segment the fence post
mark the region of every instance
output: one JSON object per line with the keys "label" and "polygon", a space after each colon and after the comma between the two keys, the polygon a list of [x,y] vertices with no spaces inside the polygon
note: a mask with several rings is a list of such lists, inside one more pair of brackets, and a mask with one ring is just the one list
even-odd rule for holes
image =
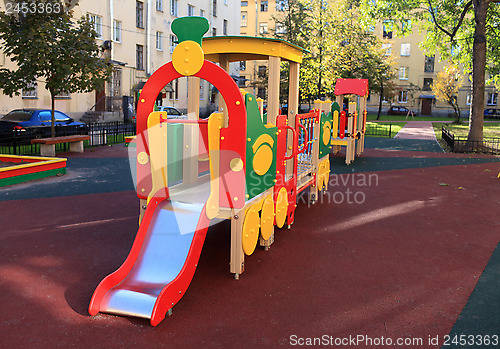
{"label": "fence post", "polygon": [[390,128],[389,126],[389,138],[392,138],[392,124],[389,124]]}

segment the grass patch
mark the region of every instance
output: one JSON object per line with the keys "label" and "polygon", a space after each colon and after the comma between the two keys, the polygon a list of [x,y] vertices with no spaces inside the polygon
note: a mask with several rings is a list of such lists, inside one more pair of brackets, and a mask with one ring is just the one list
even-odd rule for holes
{"label": "grass patch", "polygon": [[[441,129],[443,125],[455,135],[461,137],[467,137],[469,124],[468,122],[460,125],[453,124],[447,123],[433,123],[434,130],[438,139],[441,138]],[[493,137],[494,138],[500,138],[500,123],[484,123],[483,130],[483,134],[485,138]]]}
{"label": "grass patch", "polygon": [[369,122],[368,120],[366,127],[366,136],[378,137],[376,136],[383,137],[393,137],[405,126],[406,122]]}
{"label": "grass patch", "polygon": [[[404,115],[381,115],[379,121],[398,121],[402,122],[413,121],[453,121],[454,119],[455,118],[451,118],[440,116],[442,117],[422,116],[414,116],[414,118],[408,117],[408,118]],[[375,121],[377,116],[378,115],[372,114],[368,114],[367,117],[367,121]]]}

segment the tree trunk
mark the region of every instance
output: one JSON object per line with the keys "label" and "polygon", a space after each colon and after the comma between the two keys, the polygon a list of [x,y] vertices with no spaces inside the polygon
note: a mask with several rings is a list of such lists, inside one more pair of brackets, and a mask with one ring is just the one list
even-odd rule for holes
{"label": "tree trunk", "polygon": [[55,137],[55,96],[54,92],[50,91],[51,97],[51,137]]}
{"label": "tree trunk", "polygon": [[486,27],[485,29],[487,11],[489,6],[489,0],[473,0],[475,27],[473,46],[473,58],[472,81],[472,101],[470,111],[468,141],[483,141],[483,130],[485,95],[485,77],[486,55]]}
{"label": "tree trunk", "polygon": [[379,106],[376,120],[379,120],[381,115],[382,106],[382,102],[384,90],[384,86],[383,81],[381,81],[381,85],[379,99]]}

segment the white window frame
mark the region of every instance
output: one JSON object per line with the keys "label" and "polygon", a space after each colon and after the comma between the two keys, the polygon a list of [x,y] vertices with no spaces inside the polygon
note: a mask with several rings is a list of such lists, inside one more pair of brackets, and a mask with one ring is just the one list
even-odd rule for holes
{"label": "white window frame", "polygon": [[156,31],[156,36],[155,34],[156,40],[156,50],[159,51],[163,51],[163,33],[164,32]]}
{"label": "white window frame", "polygon": [[37,92],[38,88],[38,84],[36,80],[34,80],[26,84],[29,86],[34,87],[34,89],[32,90],[28,90],[22,89],[22,92],[21,92],[23,100],[25,98],[29,99],[30,98],[34,99],[37,98],[38,98]]}
{"label": "white window frame", "polygon": [[401,103],[408,103],[408,91],[406,90],[401,90],[398,97],[398,102]]}
{"label": "white window frame", "polygon": [[275,33],[278,34],[286,34],[286,26],[280,23],[276,23],[275,29]]}
{"label": "white window frame", "polygon": [[497,104],[498,92],[487,92],[487,106],[496,106]]}
{"label": "white window frame", "polygon": [[174,50],[177,45],[177,37],[174,35],[170,35],[170,53],[173,53]]}
{"label": "white window frame", "polygon": [[122,41],[122,22],[117,20],[113,20],[113,41],[119,43],[123,42]]}
{"label": "white window frame", "polygon": [[400,67],[399,70],[399,80],[408,80],[409,78],[409,67]]}
{"label": "white window frame", "polygon": [[170,14],[177,17],[178,15],[178,0],[169,0],[171,1],[170,6]]}
{"label": "white window frame", "polygon": [[268,34],[268,23],[266,22],[260,22],[259,25],[259,33],[260,35],[267,34]]}
{"label": "white window frame", "polygon": [[97,35],[97,37],[95,38],[101,39],[103,34],[102,31],[102,25],[103,23],[102,18],[103,17],[98,15],[89,13],[90,22],[91,22]]}
{"label": "white window frame", "polygon": [[403,56],[410,56],[410,52],[411,44],[409,43],[402,43],[401,46],[401,50],[400,55]]}
{"label": "white window frame", "polygon": [[248,12],[246,11],[241,11],[241,19],[240,24],[241,22],[240,26],[243,27],[247,27],[248,23]]}
{"label": "white window frame", "polygon": [[200,10],[200,17],[205,17],[205,10],[201,9]]}
{"label": "white window frame", "polygon": [[466,96],[466,105],[471,105],[472,99],[472,95],[469,91]]}
{"label": "white window frame", "polygon": [[228,21],[227,19],[223,19],[223,35],[228,35]]}
{"label": "white window frame", "polygon": [[385,56],[390,56],[392,53],[392,44],[390,43],[384,43],[383,42],[382,47],[385,51]]}
{"label": "white window frame", "polygon": [[163,12],[163,0],[156,0],[156,11]]}
{"label": "white window frame", "polygon": [[190,4],[188,4],[188,16],[194,16],[195,14],[195,6]]}

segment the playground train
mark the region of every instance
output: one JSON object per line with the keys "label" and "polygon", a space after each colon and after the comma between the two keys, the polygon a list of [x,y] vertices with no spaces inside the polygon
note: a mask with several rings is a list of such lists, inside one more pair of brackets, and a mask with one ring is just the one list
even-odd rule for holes
{"label": "playground train", "polygon": [[[90,315],[95,315],[100,312],[148,318],[153,326],[157,325],[183,296],[192,280],[210,222],[219,219],[231,219],[230,271],[237,279],[244,270],[244,255],[251,255],[258,244],[267,249],[274,242],[274,227],[292,226],[298,195],[308,189],[308,200],[315,202],[320,191],[327,189],[330,170],[329,154],[346,145],[346,164],[354,159],[356,142],[358,155],[363,151],[366,114],[367,81],[359,79],[339,79],[335,91],[337,102],[317,101],[312,111],[298,115],[299,66],[302,60],[303,49],[277,39],[226,36],[202,38],[210,26],[204,17],[186,17],[173,20],[172,29],[179,41],[172,55],[172,61],[162,66],[148,79],[139,97],[137,112],[137,136],[132,145],[137,174],[137,191],[141,204],[140,226],[128,257],[119,269],[102,280],[94,292],[89,308]],[[269,60],[268,115],[263,115],[262,101],[240,89],[228,73],[229,62],[246,60]],[[188,120],[168,119],[164,112],[153,112],[156,98],[166,84],[180,77],[188,77]],[[212,114],[207,120],[199,119],[199,79],[207,80],[218,90],[220,111]],[[288,61],[290,65],[288,115],[279,115],[280,61]],[[357,95],[358,103],[349,103],[347,112],[341,109],[344,95]]]}

